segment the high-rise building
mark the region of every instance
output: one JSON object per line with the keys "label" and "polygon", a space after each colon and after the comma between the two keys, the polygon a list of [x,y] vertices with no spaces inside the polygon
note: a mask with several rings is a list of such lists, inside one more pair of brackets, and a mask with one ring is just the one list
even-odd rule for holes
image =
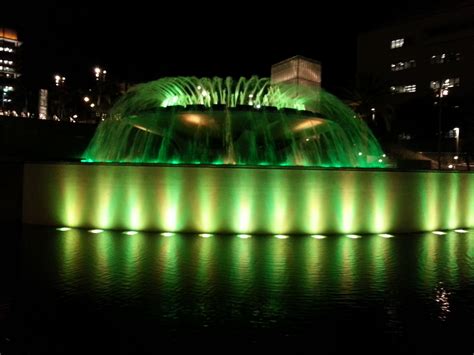
{"label": "high-rise building", "polygon": [[278,84],[282,83],[289,84],[294,84],[305,87],[313,88],[317,89],[321,87],[321,63],[315,60],[303,57],[304,56],[295,56],[275,64],[271,68],[271,84]]}
{"label": "high-rise building", "polygon": [[473,94],[474,84],[474,72],[472,65],[474,58],[474,5],[463,5],[437,11],[427,15],[416,17],[397,23],[360,35],[358,43],[358,72],[359,76],[369,75],[373,78],[378,78],[379,82],[384,82],[387,95],[385,101],[397,106],[415,98],[434,97],[442,93],[460,97]]}
{"label": "high-rise building", "polygon": [[0,91],[1,95],[0,100],[2,111],[6,109],[7,110],[13,107],[12,94],[16,88],[16,80],[20,75],[17,70],[18,65],[17,60],[17,52],[22,43],[18,39],[16,31],[5,28],[0,28]]}

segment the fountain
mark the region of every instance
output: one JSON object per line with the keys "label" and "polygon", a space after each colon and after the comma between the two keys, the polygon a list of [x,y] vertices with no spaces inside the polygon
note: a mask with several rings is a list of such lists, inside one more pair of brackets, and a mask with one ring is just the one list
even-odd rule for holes
{"label": "fountain", "polygon": [[394,233],[474,227],[474,174],[456,172],[402,171],[385,168],[384,154],[368,127],[345,105],[329,93],[290,86],[272,86],[268,79],[203,79],[182,77],[162,79],[137,86],[125,95],[114,107],[109,118],[100,124],[80,163],[27,163],[24,168],[23,223],[70,227],[90,228],[92,232],[104,229],[160,231],[169,234],[175,232],[191,232],[206,236],[214,233],[259,234],[274,234],[284,239],[287,234],[325,234]]}
{"label": "fountain", "polygon": [[270,85],[269,79],[254,77],[249,79],[180,77],[176,78],[165,78],[137,86],[126,94],[113,108],[110,118],[100,124],[95,136],[84,155],[86,162],[100,162],[214,164],[290,166],[347,167],[383,167],[383,154],[377,141],[365,124],[344,104],[326,91],[288,85]]}

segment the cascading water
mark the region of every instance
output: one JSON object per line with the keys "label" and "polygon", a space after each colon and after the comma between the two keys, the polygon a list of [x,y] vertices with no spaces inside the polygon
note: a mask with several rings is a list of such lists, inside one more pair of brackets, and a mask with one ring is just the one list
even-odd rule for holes
{"label": "cascading water", "polygon": [[84,155],[84,160],[91,162],[120,162],[143,163],[269,165],[339,167],[383,167],[382,150],[368,127],[352,110],[334,96],[322,90],[316,90],[288,85],[271,85],[269,79],[254,77],[248,79],[178,77],[162,79],[139,85],[133,88],[116,103],[109,118],[100,124],[94,137]]}

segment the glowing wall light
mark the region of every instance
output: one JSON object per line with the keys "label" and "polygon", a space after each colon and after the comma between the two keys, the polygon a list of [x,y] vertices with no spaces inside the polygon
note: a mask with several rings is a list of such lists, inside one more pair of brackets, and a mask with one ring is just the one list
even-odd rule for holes
{"label": "glowing wall light", "polygon": [[90,232],[88,233],[98,234],[103,232],[103,230],[101,229],[93,229],[88,231]]}
{"label": "glowing wall light", "polygon": [[166,237],[170,237],[175,235],[175,233],[169,232],[162,232],[164,233],[160,233],[160,235]]}
{"label": "glowing wall light", "polygon": [[362,236],[354,234],[350,234],[346,235],[347,238],[354,239],[358,239],[362,238]]}
{"label": "glowing wall light", "polygon": [[317,239],[324,239],[327,237],[324,235],[311,235],[312,238]]}
{"label": "glowing wall light", "polygon": [[39,164],[27,163],[24,168],[23,223],[30,224],[125,230],[150,230],[199,233],[266,234],[370,234],[424,231],[474,227],[474,174],[458,172],[402,172],[382,171],[267,168],[162,166],[142,166],[98,164]]}
{"label": "glowing wall light", "polygon": [[68,231],[72,229],[68,227],[59,227],[61,228],[57,228],[56,230],[61,231]]}

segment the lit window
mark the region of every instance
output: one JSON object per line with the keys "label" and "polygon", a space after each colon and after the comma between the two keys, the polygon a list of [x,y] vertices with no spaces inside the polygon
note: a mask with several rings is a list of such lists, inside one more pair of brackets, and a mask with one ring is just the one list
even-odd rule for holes
{"label": "lit window", "polygon": [[409,85],[405,85],[395,86],[391,86],[390,90],[391,90],[392,93],[412,93],[416,92],[416,84],[413,84]]}
{"label": "lit window", "polygon": [[[460,78],[449,78],[442,80],[444,89],[445,88],[450,88],[460,86]],[[430,88],[434,90],[436,90],[440,88],[440,81],[431,81],[430,84]]]}
{"label": "lit window", "polygon": [[400,38],[402,39],[396,39],[391,41],[391,49],[400,48],[404,45],[404,38]]}
{"label": "lit window", "polygon": [[397,63],[391,64],[391,70],[394,71],[407,70],[405,69],[415,68],[416,66],[416,62],[413,58],[412,60],[406,61],[402,61]]}
{"label": "lit window", "polygon": [[433,55],[431,57],[431,64],[441,64],[445,63],[456,62],[461,60],[461,54],[458,52],[450,52],[448,53],[444,53]]}

